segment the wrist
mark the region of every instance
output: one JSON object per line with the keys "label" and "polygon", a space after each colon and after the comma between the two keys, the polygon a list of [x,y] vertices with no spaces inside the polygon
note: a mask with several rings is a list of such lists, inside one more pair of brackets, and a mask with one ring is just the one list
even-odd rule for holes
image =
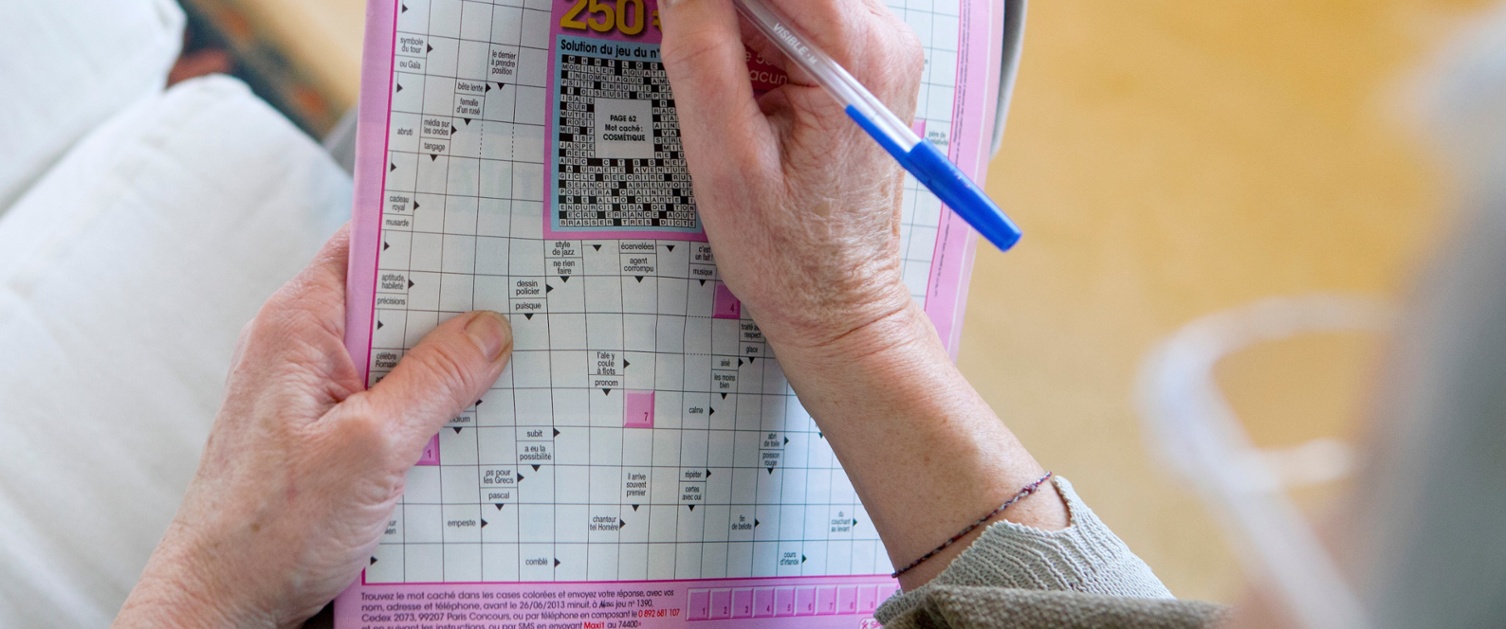
{"label": "wrist", "polygon": [[[955,366],[923,308],[912,301],[903,308],[819,344],[799,345],[769,340],[788,380],[801,400],[825,432],[837,438],[834,447],[850,429],[859,431],[898,421],[905,431],[927,430],[932,420],[946,422],[946,418],[972,413],[958,413],[957,405],[982,404]],[[891,414],[881,418],[870,414],[845,412],[857,405],[875,404]]]}
{"label": "wrist", "polygon": [[181,543],[183,534],[180,530],[176,536],[172,531],[149,561],[139,581],[133,589],[116,620],[114,627],[192,626],[197,627],[276,627],[277,623],[271,614],[262,612],[246,597],[246,590],[234,586],[232,579],[224,578],[214,571],[215,563],[204,553],[195,551]]}
{"label": "wrist", "polygon": [[[788,378],[846,471],[896,565],[902,566],[924,555],[1045,473],[1043,469],[957,370],[925,312],[916,304],[821,345],[774,348]],[[989,520],[1005,519],[1050,531],[1066,527],[1065,507],[1057,500],[1024,500]],[[983,529],[982,524],[903,578],[907,587],[914,587],[935,575]]]}
{"label": "wrist", "polygon": [[901,280],[897,260],[894,267],[868,268],[876,265],[853,264],[840,279],[830,278],[831,273],[807,272],[812,279],[797,285],[777,280],[770,286],[744,281],[734,285],[730,277],[727,284],[742,300],[743,306],[756,322],[775,351],[792,355],[797,352],[820,354],[830,346],[852,345],[843,341],[851,337],[863,337],[866,330],[891,327],[904,318],[910,309],[921,310]]}
{"label": "wrist", "polygon": [[832,370],[848,371],[887,368],[920,360],[934,360],[939,358],[950,365],[950,360],[933,325],[921,306],[905,294],[902,301],[884,309],[844,316],[841,322],[826,326],[823,331],[800,334],[766,334],[775,353],[783,364],[817,368],[828,374]]}

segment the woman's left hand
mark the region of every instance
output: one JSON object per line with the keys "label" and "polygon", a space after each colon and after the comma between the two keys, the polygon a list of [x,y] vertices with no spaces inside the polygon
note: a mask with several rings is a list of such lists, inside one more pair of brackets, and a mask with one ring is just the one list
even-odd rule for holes
{"label": "woman's left hand", "polygon": [[358,577],[386,528],[403,488],[406,472],[419,460],[423,447],[451,419],[473,403],[498,379],[511,353],[511,330],[500,314],[481,312],[460,316],[438,327],[381,382],[367,392],[344,344],[348,232],[343,231],[326,246],[312,265],[271,299],[243,333],[228,382],[227,396],[210,436],[198,470],[177,515],[117,619],[116,626],[295,626],[310,618]]}

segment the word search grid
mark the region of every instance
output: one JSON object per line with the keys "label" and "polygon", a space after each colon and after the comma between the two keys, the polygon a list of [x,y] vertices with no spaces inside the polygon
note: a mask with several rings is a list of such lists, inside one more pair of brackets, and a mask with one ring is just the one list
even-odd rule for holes
{"label": "word search grid", "polygon": [[[615,33],[578,18],[586,0],[372,0],[352,272],[352,349],[374,385],[440,321],[477,308],[506,313],[515,328],[515,357],[499,382],[428,445],[362,580],[336,608],[340,626],[385,627],[427,618],[404,600],[499,599],[484,606],[490,620],[567,618],[571,606],[564,598],[591,599],[636,623],[811,615],[868,615],[894,588],[883,546],[824,437],[794,396],[762,334],[721,280],[696,216],[671,93],[658,56],[657,11],[652,0],[619,0]],[[889,6],[921,37],[928,61],[918,102],[916,131],[977,173],[986,108],[978,60],[995,49],[969,51],[968,40],[988,40],[987,3],[967,0],[889,0]],[[902,246],[905,282],[953,343],[973,242],[965,227],[913,179],[905,181]],[[690,586],[597,592],[584,584],[617,582]],[[568,589],[489,589],[483,584],[560,584]],[[763,71],[753,74],[764,90],[778,85]],[[441,610],[472,609],[459,602],[439,604]]]}

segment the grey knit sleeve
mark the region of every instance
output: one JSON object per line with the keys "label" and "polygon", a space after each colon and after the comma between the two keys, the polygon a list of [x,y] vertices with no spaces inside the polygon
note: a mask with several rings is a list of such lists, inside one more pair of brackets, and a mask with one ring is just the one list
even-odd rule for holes
{"label": "grey knit sleeve", "polygon": [[992,525],[939,575],[925,586],[893,597],[878,609],[875,617],[884,624],[922,603],[932,587],[937,585],[974,586],[1035,590],[1065,590],[1096,594],[1144,598],[1172,598],[1171,594],[1145,563],[1132,552],[1081,500],[1066,479],[1057,477],[1054,481],[1070,512],[1070,527],[1060,531],[1046,531],[1009,522],[1000,522]]}

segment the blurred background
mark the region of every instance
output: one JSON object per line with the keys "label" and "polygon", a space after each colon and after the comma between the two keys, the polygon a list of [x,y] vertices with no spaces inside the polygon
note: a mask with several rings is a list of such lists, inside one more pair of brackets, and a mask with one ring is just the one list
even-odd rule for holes
{"label": "blurred background", "polygon": [[[1028,232],[1022,247],[1007,255],[981,251],[974,276],[960,361],[965,372],[1046,466],[1072,479],[1085,498],[1179,596],[1233,603],[1239,596],[1242,574],[1211,514],[1148,455],[1134,403],[1134,386],[1144,354],[1158,341],[1195,317],[1273,296],[1339,291],[1400,299],[1451,223],[1451,185],[1420,139],[1408,104],[1415,78],[1441,43],[1486,2],[1478,0],[1225,0],[1221,2],[1050,0],[1032,4],[1021,76],[1006,142],[990,170],[988,187]],[[232,69],[317,137],[330,130],[358,95],[364,0],[185,0],[193,18],[192,55],[181,70]],[[1218,378],[1259,443],[1277,446],[1323,435],[1353,433],[1376,377],[1373,366],[1386,349],[1382,339],[1344,337],[1284,343],[1238,355],[1221,366]]]}

